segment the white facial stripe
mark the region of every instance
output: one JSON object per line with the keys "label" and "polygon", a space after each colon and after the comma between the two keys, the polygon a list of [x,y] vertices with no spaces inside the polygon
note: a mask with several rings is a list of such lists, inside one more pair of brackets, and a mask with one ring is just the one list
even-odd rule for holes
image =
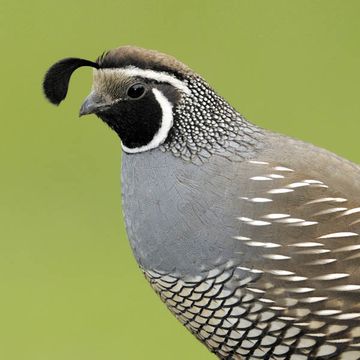
{"label": "white facial stripe", "polygon": [[164,95],[159,90],[154,88],[152,90],[156,99],[161,107],[162,113],[162,118],[160,127],[158,131],[154,136],[152,140],[146,145],[135,148],[129,148],[122,144],[123,150],[128,153],[137,153],[146,151],[157,147],[165,141],[171,128],[173,124],[173,120],[172,105]]}
{"label": "white facial stripe", "polygon": [[133,66],[130,66],[126,68],[110,69],[101,69],[101,71],[106,72],[117,72],[125,75],[130,77],[134,77],[138,76],[144,78],[166,83],[170,84],[183,92],[188,95],[191,93],[189,88],[185,84],[185,83],[175,77],[164,72],[150,70],[146,70],[138,68]]}

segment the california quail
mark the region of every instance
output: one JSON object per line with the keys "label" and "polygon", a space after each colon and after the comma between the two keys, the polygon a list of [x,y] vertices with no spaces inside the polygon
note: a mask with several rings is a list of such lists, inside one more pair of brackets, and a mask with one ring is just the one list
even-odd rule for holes
{"label": "california quail", "polygon": [[50,68],[44,79],[44,93],[52,103],[58,104],[65,98],[71,73],[80,66],[94,67],[93,89],[79,110],[81,115],[95,113],[120,136],[123,150],[122,165],[123,206],[128,235],[136,259],[149,282],[174,315],[202,342],[221,359],[336,359],[351,360],[360,359],[360,167],[327,151],[297,140],[268,131],[250,123],[213,90],[204,79],[176,59],[164,54],[135,47],[121,47],[105,53],[94,62],[75,58],[62,59]]}

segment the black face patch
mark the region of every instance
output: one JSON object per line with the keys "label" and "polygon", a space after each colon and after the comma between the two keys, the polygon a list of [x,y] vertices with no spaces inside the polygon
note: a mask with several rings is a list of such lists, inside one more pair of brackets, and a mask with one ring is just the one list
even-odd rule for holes
{"label": "black face patch", "polygon": [[143,97],[137,100],[124,100],[117,103],[107,110],[97,113],[98,118],[99,117],[113,129],[119,136],[123,144],[124,145],[129,148],[135,148],[144,146],[150,143],[160,128],[162,123],[162,110],[152,91],[148,91]]}

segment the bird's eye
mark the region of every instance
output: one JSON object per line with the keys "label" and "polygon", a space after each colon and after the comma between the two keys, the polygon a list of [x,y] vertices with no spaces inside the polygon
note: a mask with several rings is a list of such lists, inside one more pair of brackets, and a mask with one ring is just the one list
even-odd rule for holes
{"label": "bird's eye", "polygon": [[135,99],[137,99],[141,97],[145,92],[145,86],[142,84],[138,83],[129,87],[128,91],[127,89],[127,94],[130,98]]}

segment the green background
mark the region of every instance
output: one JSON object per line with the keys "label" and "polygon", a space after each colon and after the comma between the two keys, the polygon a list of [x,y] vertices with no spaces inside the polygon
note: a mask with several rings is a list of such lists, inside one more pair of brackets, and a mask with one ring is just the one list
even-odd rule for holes
{"label": "green background", "polygon": [[360,73],[360,1],[304,0],[151,1],[147,0],[59,1],[24,1],[0,0],[1,73],[1,102],[0,157],[1,174],[0,213],[0,358],[9,360],[190,359],[202,360],[214,358],[170,314],[147,284],[138,270],[127,241],[121,212],[120,189],[120,145],[116,136],[94,116],[78,119],[78,110],[91,85],[91,69],[83,69],[74,75],[67,100],[58,109],[45,101],[40,86],[43,75],[48,66],[62,57],[75,56],[94,59],[105,50],[125,44],[134,44],[167,52],[177,57],[199,72],[246,117],[259,125],[309,141],[333,151],[356,162],[360,162],[360,108],[359,95]]}

